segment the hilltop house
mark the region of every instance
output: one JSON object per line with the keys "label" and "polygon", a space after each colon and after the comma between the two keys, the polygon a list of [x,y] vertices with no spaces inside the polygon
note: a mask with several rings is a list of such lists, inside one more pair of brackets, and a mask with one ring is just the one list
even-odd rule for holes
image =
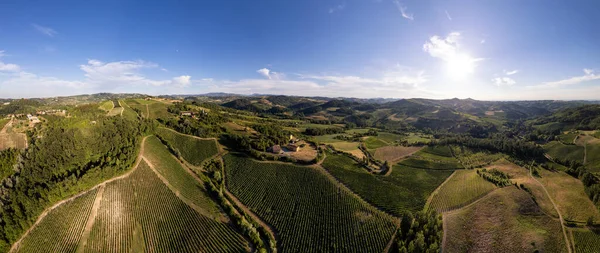
{"label": "hilltop house", "polygon": [[298,152],[300,150],[300,146],[293,144],[289,144],[288,146],[287,144],[287,149],[290,151],[294,152]]}

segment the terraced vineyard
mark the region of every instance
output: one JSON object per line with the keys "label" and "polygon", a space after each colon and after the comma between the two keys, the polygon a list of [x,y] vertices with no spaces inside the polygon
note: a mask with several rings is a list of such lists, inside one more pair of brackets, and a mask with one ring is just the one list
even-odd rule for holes
{"label": "terraced vineyard", "polygon": [[168,142],[181,153],[182,157],[188,162],[196,166],[201,165],[202,162],[218,153],[217,145],[215,140],[208,139],[204,140],[192,137],[177,133],[171,130],[163,128],[158,128],[156,132],[162,138]]}
{"label": "terraced vineyard", "polygon": [[442,186],[438,190],[432,198],[431,202],[428,208],[434,208],[439,213],[456,209],[464,206],[480,198],[495,189],[496,189],[495,185],[485,180],[478,175],[475,170],[457,170],[447,182]]}
{"label": "terraced vineyard", "polygon": [[427,198],[453,171],[441,171],[420,169],[403,166],[394,166],[392,173],[388,176],[374,175],[367,172],[351,159],[343,155],[332,154],[328,154],[322,165],[329,172],[353,191],[370,203],[391,214],[398,216],[405,210],[416,211],[421,210],[424,206]]}
{"label": "terraced vineyard", "polygon": [[160,174],[163,177],[177,190],[182,197],[192,201],[195,205],[203,207],[212,214],[219,216],[220,212],[218,208],[208,194],[204,186],[193,178],[172,155],[156,136],[152,136],[147,138],[145,145],[144,155]]}
{"label": "terraced vineyard", "polygon": [[391,217],[366,204],[332,182],[314,168],[297,166],[278,163],[261,163],[239,155],[229,154],[224,157],[226,170],[227,185],[230,191],[259,216],[274,228],[279,237],[278,246],[281,252],[382,252],[395,231],[395,225]]}
{"label": "terraced vineyard", "polygon": [[15,252],[75,252],[81,239],[86,223],[88,219],[98,190],[96,189],[63,204],[50,211],[41,221],[38,225],[34,227],[26,237],[22,241]]}
{"label": "terraced vineyard", "polygon": [[485,151],[475,151],[471,149],[464,147],[452,146],[453,153],[455,154],[457,158],[462,164],[466,169],[479,168],[488,165],[502,158],[506,157],[506,155],[499,153],[493,153]]}
{"label": "terraced vineyard", "polygon": [[[455,159],[451,158],[440,160],[433,160],[431,157],[434,155],[423,156],[423,154],[419,154],[401,161],[399,164],[410,167],[417,168],[425,169],[440,170],[452,170],[463,169],[463,166],[459,163]],[[449,160],[452,159],[455,161],[443,161],[445,160]]]}
{"label": "terraced vineyard", "polygon": [[588,231],[576,230],[572,230],[575,246],[575,253],[596,253],[600,252],[600,232],[594,232],[587,230]]}
{"label": "terraced vineyard", "polygon": [[143,160],[134,172],[127,178],[107,184],[98,213],[84,252],[238,252],[247,251],[247,244],[241,235],[231,226],[200,214],[180,200],[156,175]]}

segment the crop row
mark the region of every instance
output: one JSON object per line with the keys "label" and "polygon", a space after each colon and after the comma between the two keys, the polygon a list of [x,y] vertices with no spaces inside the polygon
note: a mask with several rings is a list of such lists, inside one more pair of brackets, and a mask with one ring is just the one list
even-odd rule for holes
{"label": "crop row", "polygon": [[246,244],[243,238],[229,225],[200,214],[180,200],[154,173],[145,162],[141,162],[138,168],[127,178],[107,184],[99,210],[84,252],[240,252],[246,250]]}
{"label": "crop row", "polygon": [[180,152],[181,156],[188,162],[194,165],[198,166],[202,164],[202,162],[218,153],[218,149],[215,140],[203,140],[180,134],[168,129],[164,128],[158,128],[156,131],[158,135],[172,145],[176,149]]}
{"label": "crop row", "polygon": [[433,208],[439,213],[448,211],[460,208],[484,196],[496,188],[493,184],[485,180],[477,175],[476,171],[472,170],[457,170],[453,176],[442,186],[439,189],[432,198],[429,208]]}
{"label": "crop row", "polygon": [[600,233],[596,232],[588,231],[573,231],[573,234],[575,246],[575,253],[595,253],[600,252]]}
{"label": "crop row", "polygon": [[31,231],[23,240],[18,248],[17,252],[75,252],[81,239],[85,225],[88,219],[98,190],[95,189],[87,193],[59,206],[48,213],[38,225],[34,227]]}
{"label": "crop row", "polygon": [[425,204],[428,195],[452,173],[451,171],[442,171],[418,169],[404,166],[394,166],[389,176],[375,175],[367,172],[353,160],[343,155],[329,154],[322,165],[327,171],[349,188],[373,205],[395,216],[400,216],[404,210],[408,210],[414,212],[421,210]]}
{"label": "crop row", "polygon": [[332,182],[324,175],[312,168],[276,163],[262,163],[234,154],[225,155],[226,182],[229,189],[235,195],[247,206],[273,227],[278,235],[278,248],[283,252],[382,252],[394,232],[394,223],[391,217],[362,202],[358,199]]}

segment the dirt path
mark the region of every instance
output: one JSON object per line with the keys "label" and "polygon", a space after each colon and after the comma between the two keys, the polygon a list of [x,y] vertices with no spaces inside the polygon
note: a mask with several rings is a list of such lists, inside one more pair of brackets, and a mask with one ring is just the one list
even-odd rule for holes
{"label": "dirt path", "polygon": [[562,230],[567,248],[568,252],[572,253],[572,250],[570,241],[567,235],[566,229],[562,215],[559,210],[553,199],[551,197],[545,186],[533,176],[532,171],[531,169],[529,173],[530,177],[540,185],[550,200],[556,211],[559,217],[559,222],[560,220]]}
{"label": "dirt path", "polygon": [[122,101],[118,100],[118,103],[121,108],[122,108],[120,114],[121,117],[123,114],[124,108],[121,104],[121,102]]}
{"label": "dirt path", "polygon": [[[390,240],[383,251],[385,253],[391,252],[390,251],[392,246],[393,246],[395,239],[397,235],[397,234],[398,233],[394,232],[391,239]],[[398,224],[397,228],[396,226],[396,232],[399,228],[400,224]]]}
{"label": "dirt path", "polygon": [[99,187],[103,187],[108,183],[112,182],[116,180],[124,178],[128,176],[136,169],[138,165],[141,161],[144,148],[145,142],[148,136],[147,136],[142,139],[140,151],[135,163],[129,171],[124,174],[120,176],[115,177],[105,181],[93,187],[88,190],[81,192],[69,198],[60,201],[45,210],[41,213],[36,221],[28,230],[24,232],[20,239],[15,242],[11,248],[9,252],[14,252],[18,247],[21,241],[30,233],[32,229],[38,225],[49,212],[61,205],[70,201],[91,191]]}
{"label": "dirt path", "polygon": [[438,193],[439,189],[445,185],[456,173],[456,169],[448,178],[433,191],[429,196],[426,202],[424,209],[427,209],[429,206],[434,196]]}
{"label": "dirt path", "polygon": [[587,157],[587,142],[588,141],[584,142],[584,154],[583,165],[587,164],[586,163]]}
{"label": "dirt path", "polygon": [[97,215],[98,210],[100,206],[103,196],[104,188],[105,190],[105,185],[102,185],[99,189],[97,194],[89,217],[82,235],[79,246],[78,247],[76,253],[80,253],[84,252],[85,247]]}

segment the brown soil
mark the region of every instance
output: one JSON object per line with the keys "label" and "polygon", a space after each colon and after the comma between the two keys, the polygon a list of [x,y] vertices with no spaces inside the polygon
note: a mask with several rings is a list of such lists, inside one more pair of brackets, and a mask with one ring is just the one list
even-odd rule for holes
{"label": "brown soil", "polygon": [[392,163],[398,162],[402,159],[411,155],[423,148],[421,147],[415,147],[393,146],[387,146],[376,149],[374,153],[374,157],[379,160],[383,160]]}

